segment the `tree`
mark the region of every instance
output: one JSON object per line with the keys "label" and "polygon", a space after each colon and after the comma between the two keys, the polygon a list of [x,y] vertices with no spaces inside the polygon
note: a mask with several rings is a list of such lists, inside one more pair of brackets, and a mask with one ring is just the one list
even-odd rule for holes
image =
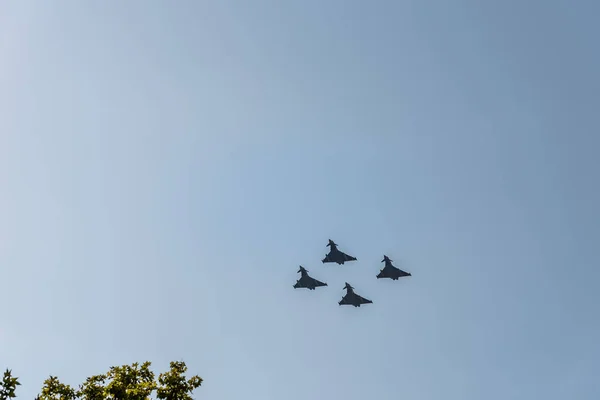
{"label": "tree", "polygon": [[[196,375],[188,379],[184,375],[187,370],[187,366],[183,361],[171,362],[169,371],[160,374],[157,381],[155,375],[150,369],[151,363],[147,361],[141,364],[134,363],[130,365],[114,366],[105,374],[91,376],[76,389],[59,381],[57,377],[51,376],[44,381],[42,390],[35,400],[151,400],[151,394],[156,391],[156,400],[193,400],[191,393],[202,384],[203,379]],[[0,385],[0,400],[9,400],[16,397],[15,392],[16,386],[20,384],[17,377],[13,378],[10,369],[4,373],[4,378]]]}
{"label": "tree", "polygon": [[0,400],[7,400],[16,397],[15,393],[16,387],[20,384],[17,377],[12,377],[12,371],[7,369],[4,373],[3,379],[0,383]]}

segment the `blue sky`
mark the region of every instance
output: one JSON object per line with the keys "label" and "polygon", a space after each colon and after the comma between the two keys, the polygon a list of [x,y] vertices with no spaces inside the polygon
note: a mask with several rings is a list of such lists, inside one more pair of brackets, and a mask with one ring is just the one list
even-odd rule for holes
{"label": "blue sky", "polygon": [[[362,399],[460,400],[600,398],[600,345],[598,266],[600,182],[599,149],[600,57],[597,49],[599,4],[594,1],[342,1],[131,1],[125,2],[3,2],[0,11],[0,300],[5,305],[0,324],[0,368],[11,368],[21,379],[20,398],[32,398],[50,373],[73,385],[113,365],[150,360],[158,373],[180,358],[206,381],[195,393],[200,399]],[[359,261],[343,266],[320,264],[330,237]],[[384,253],[414,276],[395,282],[375,279]],[[345,280],[375,303],[358,309],[338,306]],[[311,292],[292,289],[300,263],[329,287]]]}

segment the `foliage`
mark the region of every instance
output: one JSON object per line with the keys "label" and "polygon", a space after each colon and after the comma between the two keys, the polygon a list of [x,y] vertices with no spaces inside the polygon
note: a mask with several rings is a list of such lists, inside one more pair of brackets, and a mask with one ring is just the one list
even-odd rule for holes
{"label": "foliage", "polygon": [[[76,389],[59,381],[57,377],[51,376],[44,381],[42,390],[35,400],[150,400],[153,392],[156,391],[156,400],[193,400],[191,393],[202,384],[203,379],[196,375],[188,379],[184,375],[187,370],[186,364],[182,361],[170,362],[170,370],[160,374],[157,381],[155,375],[150,369],[151,362],[135,363],[130,365],[114,366],[105,374],[88,377],[85,382]],[[16,397],[15,392],[16,386],[20,384],[17,378],[13,378],[9,369],[4,374],[4,378],[0,385],[0,400],[9,400]]]}
{"label": "foliage", "polygon": [[16,387],[20,384],[17,377],[12,377],[12,371],[7,369],[4,373],[3,379],[0,383],[0,400],[7,400],[16,397],[15,393]]}

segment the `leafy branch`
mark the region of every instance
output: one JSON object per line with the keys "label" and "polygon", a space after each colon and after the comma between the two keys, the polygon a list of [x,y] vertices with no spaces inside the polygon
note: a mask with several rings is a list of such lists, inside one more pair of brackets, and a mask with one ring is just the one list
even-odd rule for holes
{"label": "leafy branch", "polygon": [[[114,366],[105,374],[90,376],[76,389],[59,381],[57,377],[52,375],[44,381],[41,392],[34,400],[151,400],[152,393],[156,391],[156,400],[193,400],[192,393],[195,389],[201,386],[203,379],[197,375],[187,379],[184,374],[187,370],[186,364],[182,361],[175,361],[170,363],[170,370],[159,375],[157,380],[150,369],[151,363],[147,361],[141,364],[135,363],[130,365]],[[9,400],[16,397],[15,393],[16,387],[20,384],[17,377],[12,377],[11,371],[7,370],[0,385],[0,400]]]}

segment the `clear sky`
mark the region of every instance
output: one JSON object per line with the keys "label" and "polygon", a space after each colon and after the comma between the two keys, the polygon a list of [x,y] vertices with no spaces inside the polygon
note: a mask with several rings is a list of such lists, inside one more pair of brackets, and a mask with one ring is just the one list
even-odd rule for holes
{"label": "clear sky", "polygon": [[[256,399],[437,400],[600,399],[599,181],[600,107],[598,0],[314,1],[72,1],[57,2],[5,1],[0,6],[0,301],[4,304],[0,324],[0,369],[11,368],[22,380],[21,398],[32,398],[50,373],[73,385],[113,365],[150,360],[158,373],[179,358],[206,380],[196,397],[209,400]],[[359,261],[342,266],[321,263],[329,237]],[[414,276],[400,281],[376,280],[384,253]],[[299,264],[330,286],[313,291],[293,290]],[[338,306],[346,280],[374,303],[360,308]]]}

